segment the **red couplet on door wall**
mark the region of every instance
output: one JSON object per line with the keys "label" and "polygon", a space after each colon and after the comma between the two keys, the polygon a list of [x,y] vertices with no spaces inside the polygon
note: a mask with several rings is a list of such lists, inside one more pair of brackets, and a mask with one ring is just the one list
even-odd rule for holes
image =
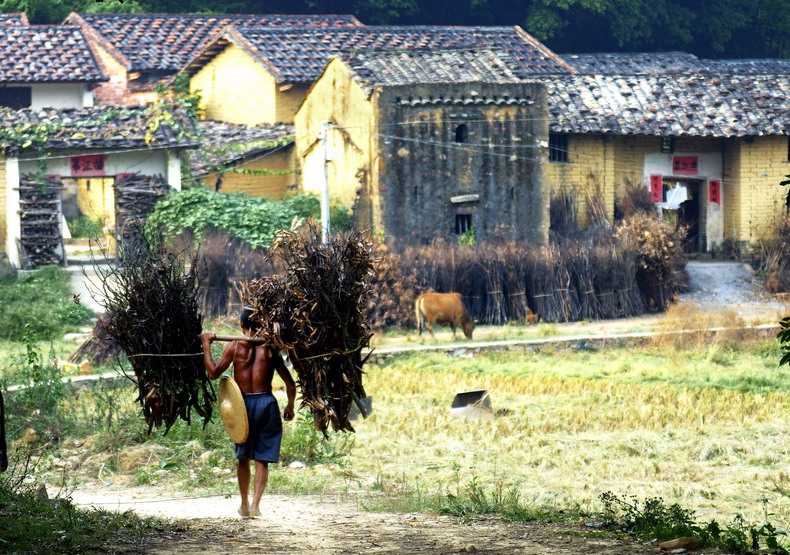
{"label": "red couplet on door wall", "polygon": [[663,190],[662,175],[650,175],[650,182],[651,198],[653,202],[662,202],[663,198]]}
{"label": "red couplet on door wall", "polygon": [[709,202],[711,203],[720,204],[720,180],[709,180]]}

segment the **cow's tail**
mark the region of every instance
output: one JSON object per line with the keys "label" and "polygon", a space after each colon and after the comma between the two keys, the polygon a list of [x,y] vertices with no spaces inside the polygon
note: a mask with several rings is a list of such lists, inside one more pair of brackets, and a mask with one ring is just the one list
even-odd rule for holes
{"label": "cow's tail", "polygon": [[420,335],[421,335],[424,327],[424,316],[422,308],[422,305],[424,301],[422,297],[418,297],[415,303],[415,314],[417,327]]}

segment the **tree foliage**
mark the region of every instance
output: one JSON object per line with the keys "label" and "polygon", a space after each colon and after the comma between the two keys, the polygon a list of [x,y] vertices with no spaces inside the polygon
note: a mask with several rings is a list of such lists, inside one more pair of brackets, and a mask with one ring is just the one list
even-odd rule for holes
{"label": "tree foliage", "polygon": [[516,25],[520,25],[556,52],[649,51],[685,50],[706,57],[790,57],[790,0],[528,0],[517,3],[505,0],[322,0],[177,0],[0,0],[0,12],[26,12],[32,23],[60,23],[70,11],[85,12],[231,13],[353,14],[366,24]]}

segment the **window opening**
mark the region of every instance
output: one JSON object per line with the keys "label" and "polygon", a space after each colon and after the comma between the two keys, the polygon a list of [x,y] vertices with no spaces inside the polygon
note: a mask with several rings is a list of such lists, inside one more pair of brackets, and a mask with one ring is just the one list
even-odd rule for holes
{"label": "window opening", "polygon": [[466,124],[461,124],[456,127],[455,132],[455,143],[464,143],[468,142],[468,129]]}
{"label": "window opening", "polygon": [[472,228],[472,214],[457,214],[455,217],[455,234],[460,235],[468,231]]}
{"label": "window opening", "polygon": [[7,107],[13,109],[21,109],[30,108],[32,102],[31,87],[0,87],[0,107]]}
{"label": "window opening", "polygon": [[568,136],[563,134],[549,134],[549,162],[568,162]]}

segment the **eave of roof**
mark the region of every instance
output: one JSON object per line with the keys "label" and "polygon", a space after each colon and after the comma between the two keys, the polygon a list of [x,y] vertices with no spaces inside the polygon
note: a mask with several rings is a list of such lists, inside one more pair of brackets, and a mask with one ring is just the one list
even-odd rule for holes
{"label": "eave of roof", "polygon": [[[177,128],[162,122],[151,132],[152,115],[147,107],[118,108],[114,107],[95,107],[79,109],[60,109],[48,108],[37,110],[30,109],[16,110],[0,107],[0,151],[12,152],[41,149],[110,150],[182,148],[193,148],[199,146],[194,128],[186,115],[175,109],[171,112]],[[43,130],[45,141],[28,143],[31,133],[38,128]]]}

